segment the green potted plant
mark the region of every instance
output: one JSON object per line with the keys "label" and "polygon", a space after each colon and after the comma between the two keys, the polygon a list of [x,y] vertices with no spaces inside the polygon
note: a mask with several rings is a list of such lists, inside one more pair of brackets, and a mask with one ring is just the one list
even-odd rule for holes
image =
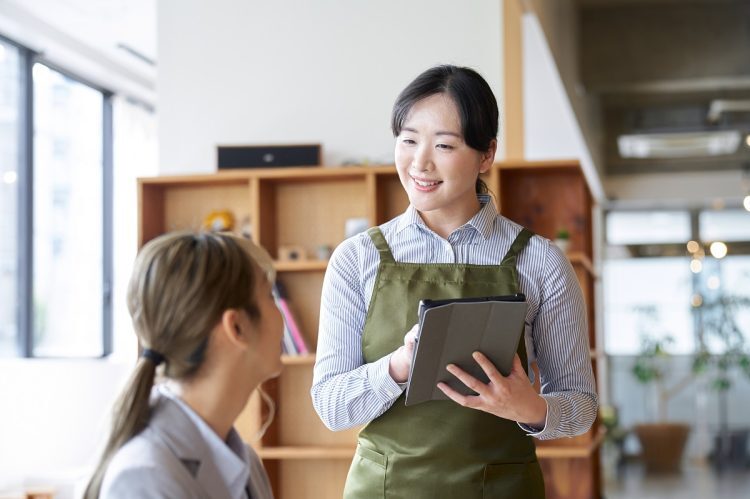
{"label": "green potted plant", "polygon": [[567,228],[561,226],[556,232],[554,242],[563,252],[563,253],[567,253],[570,247],[570,233]]}
{"label": "green potted plant", "polygon": [[741,296],[718,293],[713,297],[705,300],[701,299],[693,309],[698,316],[697,323],[701,325],[698,336],[699,346],[693,365],[694,373],[709,376],[709,385],[718,395],[719,427],[711,457],[715,465],[722,468],[732,464],[743,465],[748,463],[747,444],[750,429],[746,428],[730,429],[728,420],[729,404],[729,392],[732,387],[734,374],[739,373],[750,377],[750,356],[743,332],[738,324],[737,317],[741,310],[750,308],[750,298]]}
{"label": "green potted plant", "polygon": [[690,427],[684,423],[669,421],[667,412],[669,400],[693,381],[693,373],[691,372],[675,381],[668,382],[667,374],[670,370],[672,358],[669,349],[674,340],[671,336],[659,330],[657,312],[655,306],[642,306],[635,309],[640,315],[642,345],[631,370],[636,380],[653,390],[656,413],[654,421],[635,425],[634,431],[640,441],[642,452],[641,456],[647,471],[654,472],[674,472],[680,469],[682,458]]}

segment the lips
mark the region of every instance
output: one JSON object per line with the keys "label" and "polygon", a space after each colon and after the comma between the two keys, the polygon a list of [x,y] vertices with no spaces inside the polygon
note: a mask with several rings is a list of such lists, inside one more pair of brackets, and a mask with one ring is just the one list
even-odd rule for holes
{"label": "lips", "polygon": [[411,176],[412,180],[414,181],[417,186],[424,188],[429,188],[434,187],[442,183],[442,181],[438,181],[426,179],[421,179]]}

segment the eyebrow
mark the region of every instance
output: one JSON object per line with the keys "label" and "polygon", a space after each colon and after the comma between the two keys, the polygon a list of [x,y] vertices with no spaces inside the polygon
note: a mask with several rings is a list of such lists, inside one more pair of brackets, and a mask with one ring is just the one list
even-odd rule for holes
{"label": "eyebrow", "polygon": [[[453,136],[460,139],[462,136],[459,134],[454,132],[448,131],[439,131],[434,134],[437,136],[442,136],[444,135]],[[419,133],[416,129],[408,127],[402,127],[402,131],[405,131],[418,134]]]}

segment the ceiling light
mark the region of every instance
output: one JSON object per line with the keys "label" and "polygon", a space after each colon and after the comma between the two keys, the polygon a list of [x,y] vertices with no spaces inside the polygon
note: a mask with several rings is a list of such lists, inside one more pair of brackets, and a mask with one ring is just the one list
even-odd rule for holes
{"label": "ceiling light", "polygon": [[618,147],[621,158],[668,158],[706,156],[715,156],[735,153],[742,139],[742,134],[736,130],[716,131],[646,134],[622,135],[618,137]]}
{"label": "ceiling light", "polygon": [[715,123],[718,122],[722,114],[732,112],[750,112],[750,100],[740,100],[716,99],[711,101],[707,116],[707,120],[711,123]]}
{"label": "ceiling light", "polygon": [[750,195],[746,195],[743,201],[743,205],[746,210],[750,212]]}
{"label": "ceiling light", "polygon": [[725,243],[718,241],[714,241],[716,242],[711,243],[710,248],[711,255],[715,258],[720,259],[726,256],[727,252],[727,247]]}
{"label": "ceiling light", "polygon": [[748,134],[745,138],[745,143],[747,147],[750,147],[750,134]]}
{"label": "ceiling light", "polygon": [[696,253],[700,248],[700,247],[697,241],[692,240],[687,243],[687,248],[688,252],[692,253]]}

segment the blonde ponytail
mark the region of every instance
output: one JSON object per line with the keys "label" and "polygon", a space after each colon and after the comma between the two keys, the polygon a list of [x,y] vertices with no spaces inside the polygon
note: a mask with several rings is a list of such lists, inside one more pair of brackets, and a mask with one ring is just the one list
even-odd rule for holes
{"label": "blonde ponytail", "polygon": [[156,367],[155,363],[145,358],[140,358],[123,391],[114,405],[110,434],[103,453],[91,479],[87,486],[83,496],[84,499],[98,499],[105,472],[114,454],[126,442],[145,428],[149,418],[149,396],[154,382]]}

